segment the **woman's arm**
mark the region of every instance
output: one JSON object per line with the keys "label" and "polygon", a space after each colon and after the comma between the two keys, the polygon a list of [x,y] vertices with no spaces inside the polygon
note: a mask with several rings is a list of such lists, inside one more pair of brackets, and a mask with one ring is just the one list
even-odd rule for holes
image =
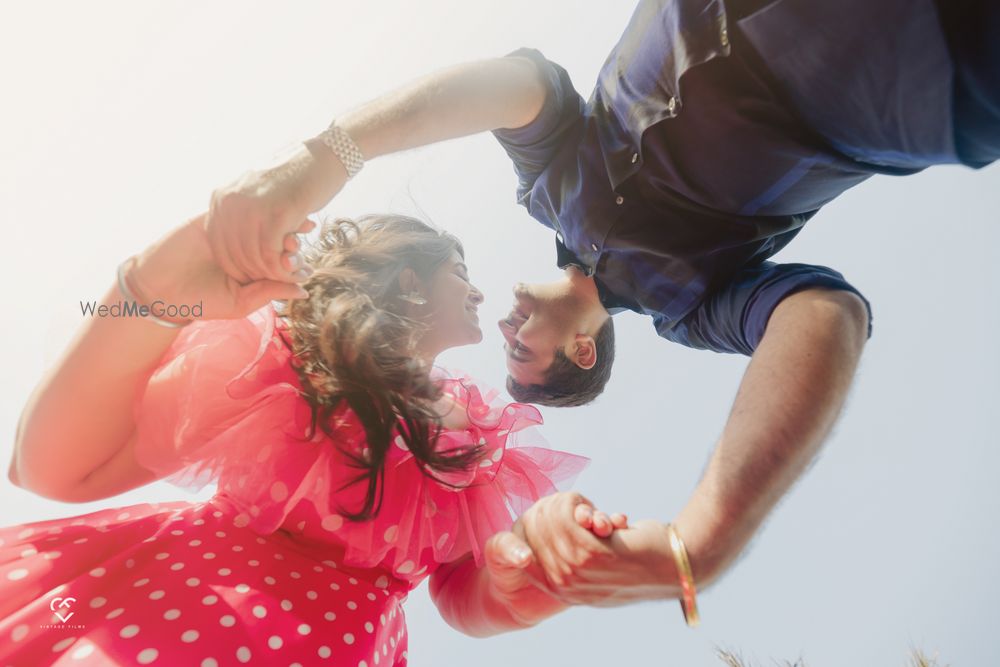
{"label": "woman's arm", "polygon": [[472,637],[486,637],[514,630],[530,627],[565,609],[566,605],[552,597],[534,585],[527,570],[534,558],[523,541],[506,531],[493,536],[486,545],[486,565],[477,567],[471,555],[457,561],[443,565],[431,575],[429,586],[431,597],[445,621],[454,628]]}
{"label": "woman's arm", "polygon": [[[16,485],[51,499],[80,502],[116,494],[154,480],[153,475],[136,464],[132,450],[134,428],[133,403],[148,375],[181,330],[160,326],[143,317],[93,317],[87,317],[61,357],[44,375],[28,399],[20,419],[9,477]],[[262,281],[241,287],[221,270],[213,260],[202,223],[202,215],[178,227],[141,253],[130,275],[130,283],[148,299],[162,299],[167,303],[192,305],[202,302],[204,319],[226,319],[242,317],[272,299],[294,297],[302,291],[295,285]],[[111,305],[126,299],[115,280],[100,301]]]}

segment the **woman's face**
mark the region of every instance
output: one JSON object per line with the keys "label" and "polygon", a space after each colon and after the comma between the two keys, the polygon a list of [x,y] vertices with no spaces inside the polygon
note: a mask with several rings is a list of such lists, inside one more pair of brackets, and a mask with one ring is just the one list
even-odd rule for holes
{"label": "woman's face", "polygon": [[484,298],[482,293],[469,282],[468,270],[461,255],[455,249],[451,255],[433,274],[424,289],[427,304],[415,308],[421,315],[420,319],[430,327],[421,346],[428,352],[435,355],[448,348],[481,342],[483,336],[477,311]]}

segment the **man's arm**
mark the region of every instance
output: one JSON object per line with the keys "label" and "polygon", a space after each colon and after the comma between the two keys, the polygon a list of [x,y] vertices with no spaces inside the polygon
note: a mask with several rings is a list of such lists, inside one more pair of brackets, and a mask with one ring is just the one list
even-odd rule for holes
{"label": "man's arm", "polygon": [[728,420],[706,470],[687,505],[673,521],[687,547],[698,586],[703,587],[713,582],[734,562],[769,513],[816,456],[843,405],[867,338],[868,314],[864,301],[849,291],[810,288],[785,298],[775,308],[743,379]]}
{"label": "man's arm", "polygon": [[513,129],[527,125],[537,116],[544,102],[545,88],[536,65],[526,57],[501,57],[458,65],[426,76],[361,106],[337,119],[337,123],[347,131],[367,159],[445,140],[502,128]]}
{"label": "man's arm", "polygon": [[[337,123],[357,145],[366,160],[436,142],[497,129],[514,129],[527,125],[539,114],[546,100],[546,87],[537,65],[529,58],[515,56],[490,59],[458,65],[426,76],[338,117]],[[227,273],[242,282],[252,277],[291,281],[307,277],[293,273],[303,265],[297,249],[282,245],[285,235],[300,230],[306,215],[324,207],[342,188],[348,179],[345,167],[327,146],[314,136],[284,163],[265,170],[247,172],[237,181],[212,193],[206,226],[214,255]]]}
{"label": "man's arm", "polygon": [[[725,428],[704,474],[687,505],[672,522],[685,544],[698,591],[710,586],[732,565],[768,514],[815,457],[843,404],[867,337],[868,311],[861,298],[846,290],[808,288],[782,299],[774,309],[742,382]],[[645,600],[678,598],[682,591],[664,523],[647,520],[613,533],[605,547],[579,545],[555,566],[540,557],[544,577],[535,581],[565,603],[613,606]],[[530,530],[526,540],[533,549],[538,550]]]}
{"label": "man's arm", "polygon": [[[544,104],[546,91],[537,66],[526,57],[502,57],[461,64],[425,76],[360,106],[337,119],[337,125],[344,129],[357,145],[366,160],[438,142],[497,129],[515,129],[529,124],[538,114]],[[315,171],[316,187],[309,205],[313,211],[325,206],[342,187],[347,175],[344,166],[326,146],[315,138],[305,142],[312,157],[318,163]]]}

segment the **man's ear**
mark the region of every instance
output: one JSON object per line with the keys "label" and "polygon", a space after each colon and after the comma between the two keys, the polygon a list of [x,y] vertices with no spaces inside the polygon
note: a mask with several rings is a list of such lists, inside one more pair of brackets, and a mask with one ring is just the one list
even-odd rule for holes
{"label": "man's ear", "polygon": [[593,337],[585,334],[577,334],[574,341],[571,358],[574,363],[583,370],[590,370],[597,362],[596,344]]}

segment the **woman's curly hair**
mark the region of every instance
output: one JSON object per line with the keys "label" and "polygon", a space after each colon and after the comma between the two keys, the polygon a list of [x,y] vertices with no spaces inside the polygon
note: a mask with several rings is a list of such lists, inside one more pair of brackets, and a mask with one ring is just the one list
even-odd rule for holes
{"label": "woman's curly hair", "polygon": [[[339,218],[322,224],[318,240],[304,249],[305,260],[315,271],[303,285],[310,297],[288,302],[281,316],[287,320],[294,367],[313,413],[308,438],[314,436],[317,426],[338,445],[360,471],[348,484],[368,480],[364,505],[357,511],[342,511],[347,518],[358,521],[372,518],[379,512],[383,496],[384,462],[393,437],[398,432],[424,472],[464,470],[475,464],[482,454],[480,445],[439,451],[435,447],[442,421],[431,405],[442,396],[440,387],[430,379],[429,369],[414,353],[425,326],[406,316],[399,278],[403,269],[410,268],[425,282],[456,251],[464,257],[462,245],[456,238],[409,216],[378,214],[352,219]],[[344,403],[358,416],[367,437],[366,449],[360,454],[340,445],[330,418]]]}

